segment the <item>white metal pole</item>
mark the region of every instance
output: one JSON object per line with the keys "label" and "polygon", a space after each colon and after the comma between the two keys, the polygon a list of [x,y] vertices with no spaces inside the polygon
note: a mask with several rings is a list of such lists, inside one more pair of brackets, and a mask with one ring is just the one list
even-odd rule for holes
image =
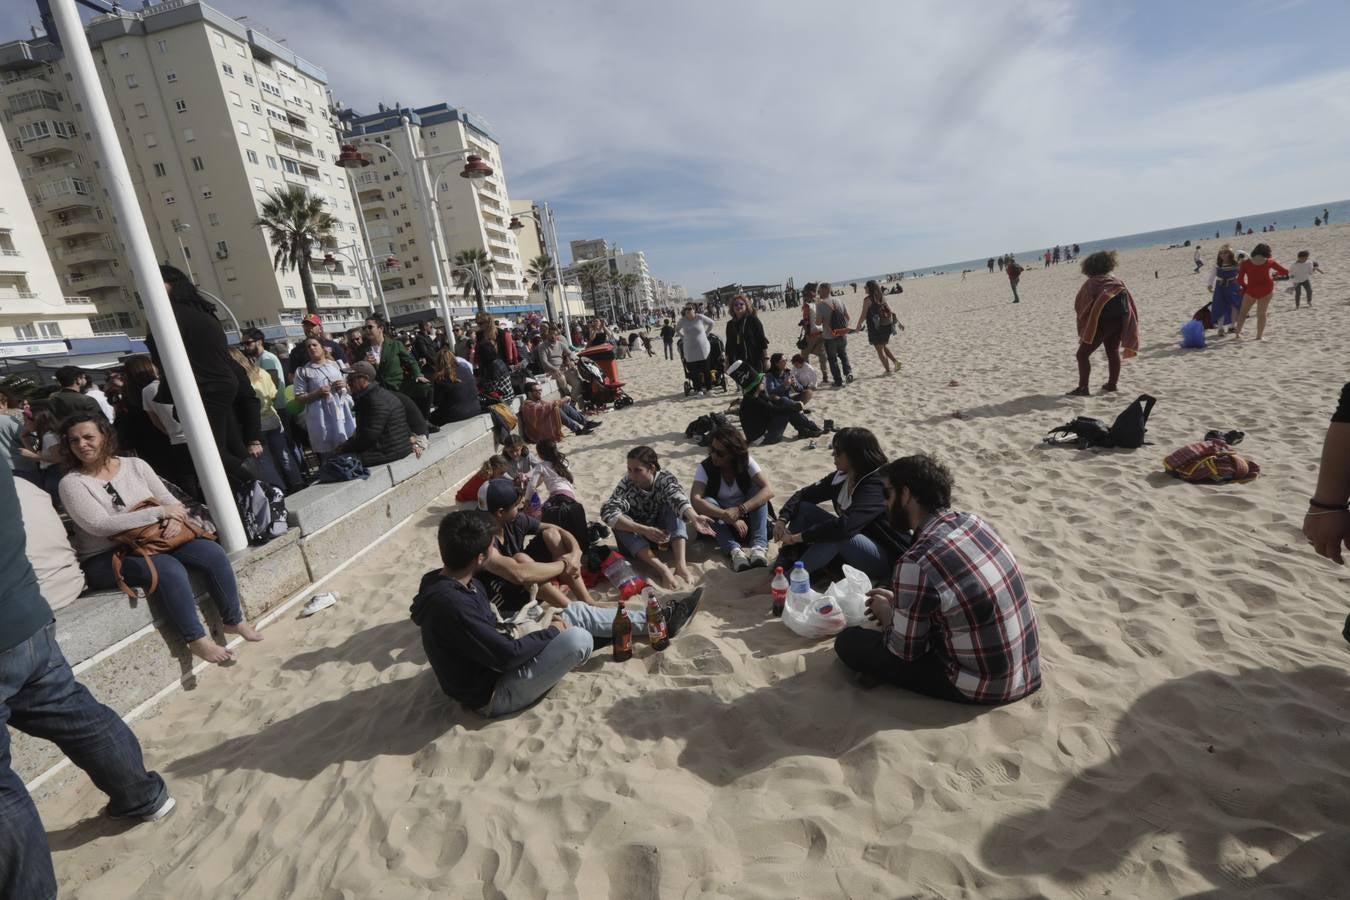
{"label": "white metal pole", "polygon": [[442,251],[448,252],[440,232],[438,211],[433,208],[434,196],[429,197],[423,156],[418,154],[410,118],[406,115],[401,118],[405,137],[408,142],[411,168],[418,199],[422,206],[425,225],[431,245],[431,253],[442,317],[448,334],[452,324],[452,320],[442,265]]}
{"label": "white metal pole", "polygon": [[[386,321],[389,320],[389,316],[380,279],[375,267],[375,258],[356,184],[349,168],[348,171],[349,186],[355,206],[360,231],[365,244],[371,267],[371,281],[376,287],[376,295],[379,299],[380,307]],[[341,135],[339,135],[339,142],[345,142]],[[372,312],[374,308],[372,298],[371,303]]]}
{"label": "white metal pole", "polygon": [[191,268],[190,261],[181,235],[181,231],[175,229],[176,238],[180,246],[180,251],[183,257],[189,280],[195,284],[196,280]]}
{"label": "white metal pole", "polygon": [[103,165],[100,173],[124,240],[137,288],[141,294],[183,429],[223,548],[229,552],[244,549],[248,544],[237,509],[157,263],[119,139],[74,0],[51,0],[50,7],[76,89],[83,95],[92,124],[92,136]]}
{"label": "white metal pole", "polygon": [[564,327],[566,331],[567,342],[571,344],[570,312],[564,285],[562,280],[554,219],[551,207],[546,203],[542,206],[546,212],[548,223],[547,233],[552,244],[552,254],[560,297]]}

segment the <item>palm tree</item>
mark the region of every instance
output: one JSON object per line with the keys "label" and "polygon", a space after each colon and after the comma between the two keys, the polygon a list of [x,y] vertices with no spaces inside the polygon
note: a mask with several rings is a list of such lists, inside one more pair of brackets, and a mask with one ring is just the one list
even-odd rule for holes
{"label": "palm tree", "polygon": [[317,298],[313,283],[310,261],[313,249],[333,240],[331,232],[340,225],[333,215],[324,210],[325,201],[297,184],[266,193],[255,226],[263,230],[274,251],[274,268],[282,273],[294,268],[299,270],[307,312],[318,314]]}
{"label": "palm tree", "polygon": [[549,254],[540,254],[530,261],[526,270],[526,274],[536,281],[541,291],[549,321],[553,322],[554,318],[549,296],[549,288],[553,285],[555,272],[553,260]]}
{"label": "palm tree", "polygon": [[[619,288],[622,292],[625,300],[625,305],[631,308],[633,300],[633,293],[641,283],[641,279],[639,275],[630,272],[619,275],[616,280]],[[636,309],[630,309],[636,321],[637,313]]]}
{"label": "palm tree", "polygon": [[[490,292],[490,282],[485,282],[484,272],[491,266],[491,258],[486,250],[479,247],[457,251],[451,263],[457,269],[466,269],[472,272],[472,277],[463,281],[463,296],[467,298],[472,295],[476,298],[478,312],[486,311],[484,299],[484,286],[487,285]],[[457,271],[455,277],[461,277],[461,273]]]}
{"label": "palm tree", "polygon": [[608,275],[608,266],[601,261],[591,261],[583,264],[577,269],[577,277],[584,291],[589,292],[593,311],[597,311],[597,295],[600,285],[607,283]]}

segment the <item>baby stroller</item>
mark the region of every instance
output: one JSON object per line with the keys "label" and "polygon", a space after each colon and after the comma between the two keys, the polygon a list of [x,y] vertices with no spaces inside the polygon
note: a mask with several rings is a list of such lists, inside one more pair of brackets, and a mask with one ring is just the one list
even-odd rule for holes
{"label": "baby stroller", "polygon": [[634,400],[622,390],[624,382],[619,381],[614,349],[610,344],[601,344],[579,351],[576,358],[576,367],[582,382],[582,398],[590,405],[598,408],[612,404],[616,410],[632,404]]}
{"label": "baby stroller", "polygon": [[[728,389],[725,374],[725,362],[724,345],[722,339],[717,334],[708,334],[710,350],[707,361],[708,371],[708,383],[711,389],[719,390],[725,394]],[[678,339],[676,349],[682,362],[685,377],[684,386],[684,396],[689,397],[695,390],[689,365],[684,358],[682,350],[682,339]]]}

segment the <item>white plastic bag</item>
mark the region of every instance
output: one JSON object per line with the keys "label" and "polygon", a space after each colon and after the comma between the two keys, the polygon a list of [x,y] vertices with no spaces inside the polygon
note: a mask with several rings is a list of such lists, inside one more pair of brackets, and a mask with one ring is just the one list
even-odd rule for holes
{"label": "white plastic bag", "polygon": [[845,617],[836,599],[828,595],[822,595],[813,591],[803,596],[789,591],[782,617],[783,622],[793,631],[804,638],[817,639],[837,634],[845,627]]}
{"label": "white plastic bag", "polygon": [[828,593],[836,600],[845,617],[846,625],[850,627],[864,624],[866,619],[867,595],[872,586],[870,578],[864,572],[846,564],[843,567],[844,579],[831,585]]}

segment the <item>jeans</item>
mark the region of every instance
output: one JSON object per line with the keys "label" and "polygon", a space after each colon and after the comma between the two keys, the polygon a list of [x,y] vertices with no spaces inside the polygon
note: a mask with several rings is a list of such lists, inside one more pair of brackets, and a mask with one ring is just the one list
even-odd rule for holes
{"label": "jeans", "polygon": [[[843,335],[838,336],[828,336],[824,338],[824,345],[829,367],[833,381],[836,385],[843,384],[843,376],[852,376],[851,366],[847,353],[847,338]],[[841,377],[841,364],[843,375]]]}
{"label": "jeans", "polygon": [[9,725],[22,732],[55,743],[110,799],[107,812],[111,815],[133,817],[154,813],[169,794],[160,776],[145,769],[140,746],[134,734],[115,712],[97,701],[74,677],[56,642],[54,621],[19,645],[0,653],[0,898],[55,898],[57,889],[47,837],[36,808],[11,766]]}
{"label": "jeans", "polygon": [[923,695],[963,703],[975,703],[954,686],[946,674],[945,665],[935,653],[928,653],[916,660],[906,661],[893,654],[886,645],[883,632],[873,628],[854,626],[846,628],[837,635],[835,643],[836,654],[849,668],[882,682],[898,686]]}
{"label": "jeans", "polygon": [[[188,567],[206,574],[208,591],[226,625],[237,625],[243,620],[234,573],[224,550],[214,541],[199,538],[188,542],[168,554],[157,554],[152,557],[159,581],[155,596],[163,603],[166,615],[186,643],[206,636],[206,631],[198,616],[194,592],[189,580]],[[102,589],[117,588],[112,566],[113,550],[84,560],[83,567],[90,587]],[[148,566],[144,558],[129,553],[123,560],[122,573],[126,584],[137,587],[148,587],[151,580]]]}
{"label": "jeans", "polygon": [[1301,294],[1306,290],[1308,305],[1311,306],[1313,297],[1312,286],[1310,280],[1304,281],[1296,282],[1294,285],[1295,292],[1294,293],[1296,308],[1300,306]]}
{"label": "jeans", "polygon": [[588,427],[584,417],[571,403],[565,402],[560,407],[561,418],[564,425],[574,432],[579,432]]}
{"label": "jeans", "polygon": [[1010,279],[1010,284],[1014,299],[1012,302],[1016,303],[1021,302],[1018,293],[1018,279]]}
{"label": "jeans", "polygon": [[798,409],[785,409],[776,413],[770,418],[764,433],[756,440],[750,443],[757,445],[769,445],[781,442],[784,436],[788,424],[792,424],[798,436],[814,436],[820,434],[820,428]]}
{"label": "jeans", "polygon": [[[749,527],[747,537],[742,539],[732,525],[718,520],[714,521],[715,536],[719,548],[728,553],[735,547],[742,546],[742,541],[748,539],[753,547],[766,548],[768,544],[768,505],[766,504],[748,511],[744,519]],[[713,507],[722,508],[715,498],[705,496],[704,501]]]}
{"label": "jeans", "polygon": [[[804,545],[804,551],[799,558],[809,573],[814,574],[824,569],[837,559],[866,573],[874,584],[888,581],[893,573],[895,558],[864,534],[858,533],[845,540],[809,543]],[[791,533],[799,533],[816,524],[837,520],[836,516],[814,504],[803,502],[798,507],[789,524]],[[793,561],[781,552],[775,566],[783,566],[785,571],[791,571]]]}
{"label": "jeans", "polygon": [[674,353],[673,340],[664,340],[663,343],[665,359],[670,360],[674,360]]}
{"label": "jeans", "polygon": [[[670,535],[671,539],[687,539],[687,531],[685,523],[671,506],[663,505],[655,523],[644,523],[658,528]],[[629,557],[635,557],[644,549],[655,546],[646,538],[633,532],[614,529],[613,534],[622,551]]]}
{"label": "jeans", "polygon": [[[499,678],[486,712],[489,718],[503,716],[526,708],[541,698],[559,682],[565,674],[588,660],[593,652],[593,639],[597,637],[610,638],[617,610],[613,608],[601,608],[574,601],[560,613],[570,627],[549,641],[536,657]],[[645,612],[629,611],[635,636],[646,632]]]}

